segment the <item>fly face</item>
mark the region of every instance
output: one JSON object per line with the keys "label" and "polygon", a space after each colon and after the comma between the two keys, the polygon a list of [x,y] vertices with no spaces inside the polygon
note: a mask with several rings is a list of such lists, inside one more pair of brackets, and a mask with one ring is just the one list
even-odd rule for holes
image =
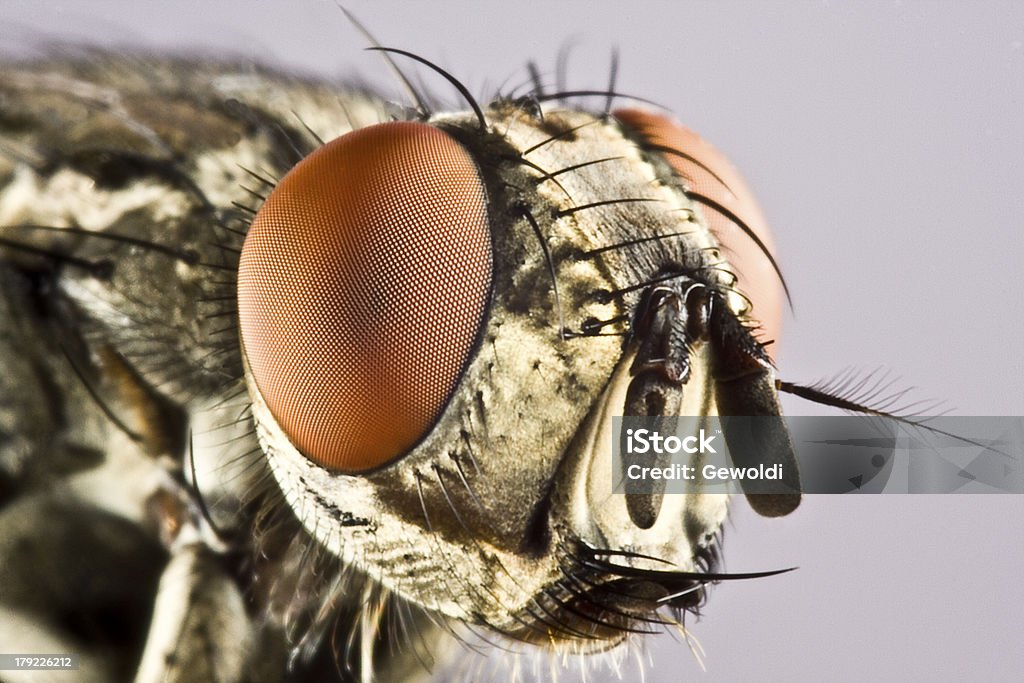
{"label": "fly face", "polygon": [[[275,478],[306,529],[332,552],[421,607],[526,640],[546,643],[570,640],[601,647],[654,618],[659,607],[695,607],[715,574],[716,536],[727,511],[727,496],[697,492],[676,496],[612,495],[611,418],[616,415],[778,414],[772,365],[752,331],[751,300],[743,292],[706,215],[742,253],[773,266],[760,223],[753,229],[737,214],[758,215],[731,167],[700,140],[662,115],[628,108],[609,116],[544,104],[536,97],[492,102],[485,110],[367,127],[324,145],[276,184],[254,220],[241,255],[238,297],[242,349],[258,435]],[[764,514],[786,514],[800,501],[752,497]],[[754,295],[767,306],[778,306],[778,280]]]}

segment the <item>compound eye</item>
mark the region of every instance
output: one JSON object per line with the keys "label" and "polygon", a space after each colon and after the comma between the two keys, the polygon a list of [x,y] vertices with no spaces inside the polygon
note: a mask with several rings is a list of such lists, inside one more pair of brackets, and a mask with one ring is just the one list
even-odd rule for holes
{"label": "compound eye", "polygon": [[[726,157],[693,131],[663,115],[637,109],[625,108],[613,112],[616,119],[640,136],[648,148],[661,153],[689,190],[709,198],[741,220],[771,251],[772,247],[771,232],[758,204],[742,177]],[[739,277],[739,287],[750,299],[753,305],[753,315],[763,324],[762,335],[764,339],[778,339],[784,305],[784,291],[774,268],[761,249],[732,219],[708,206],[703,212],[709,227],[724,250],[726,258]]]}
{"label": "compound eye", "polygon": [[245,240],[240,260],[237,295],[241,338],[251,377],[277,424],[301,453],[323,467],[349,473],[365,472],[398,459],[424,438],[441,415],[476,345],[490,296],[492,260],[486,193],[475,163],[461,145],[441,130],[422,123],[392,122],[357,130],[328,143],[304,159],[281,180],[257,214]]}

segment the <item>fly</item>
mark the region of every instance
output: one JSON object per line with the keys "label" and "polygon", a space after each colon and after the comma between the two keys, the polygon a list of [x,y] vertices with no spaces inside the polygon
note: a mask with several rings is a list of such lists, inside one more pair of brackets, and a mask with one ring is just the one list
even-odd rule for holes
{"label": "fly", "polygon": [[[374,45],[403,75],[413,63],[454,86],[465,101],[464,111],[439,112],[407,75],[410,102],[400,108],[369,92],[299,82],[269,71],[173,60],[129,60],[92,52],[85,59],[22,64],[4,71],[0,117],[0,343],[4,357],[2,430],[3,514],[0,536],[49,556],[81,555],[83,576],[123,576],[72,595],[39,588],[31,566],[13,571],[4,596],[12,620],[33,624],[21,647],[79,651],[99,680],[301,680],[326,673],[347,680],[405,680],[443,670],[457,645],[595,655],[663,627],[684,633],[713,583],[766,577],[778,571],[726,573],[718,566],[727,495],[611,494],[612,416],[780,415],[779,391],[849,410],[878,414],[868,405],[779,379],[769,346],[788,292],[757,202],[726,159],[670,116],[616,91],[614,65],[608,87],[593,91],[552,89],[535,76],[530,92],[477,101],[454,76],[407,50]],[[783,516],[800,505],[800,495],[747,496],[760,515]],[[800,480],[787,433],[772,438],[796,492]],[[97,617],[118,604],[113,632]]]}

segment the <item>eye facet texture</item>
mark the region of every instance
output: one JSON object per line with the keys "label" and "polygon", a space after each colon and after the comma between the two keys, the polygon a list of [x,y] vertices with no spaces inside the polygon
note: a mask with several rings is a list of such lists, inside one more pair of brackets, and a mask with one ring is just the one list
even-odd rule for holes
{"label": "eye facet texture", "polygon": [[[727,209],[746,224],[768,248],[772,250],[771,232],[758,204],[743,178],[727,158],[693,131],[663,115],[637,109],[624,108],[613,112],[616,118],[643,138],[647,145],[661,153],[690,190],[709,198]],[[725,251],[725,256],[739,277],[739,287],[753,304],[753,315],[762,323],[762,338],[778,339],[784,305],[784,292],[773,266],[753,240],[732,220],[711,208],[702,211],[709,227]]]}
{"label": "eye facet texture", "polygon": [[429,432],[443,410],[475,346],[490,295],[492,260],[486,193],[475,163],[460,144],[441,130],[422,123],[393,122],[357,130],[332,141],[308,156],[283,178],[260,209],[245,240],[238,274],[238,307],[242,342],[253,379],[275,420],[299,451],[321,466],[354,474],[381,466],[405,454]]}

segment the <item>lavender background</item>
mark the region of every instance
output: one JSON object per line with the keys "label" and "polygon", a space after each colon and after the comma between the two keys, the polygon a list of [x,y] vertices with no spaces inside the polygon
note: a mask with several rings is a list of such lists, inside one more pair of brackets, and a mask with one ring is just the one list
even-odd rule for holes
{"label": "lavender background", "polygon": [[[1024,248],[1024,4],[1017,2],[730,2],[640,3],[630,8],[619,2],[372,3],[351,0],[345,4],[386,44],[418,52],[448,68],[480,95],[525,78],[524,62],[532,57],[551,75],[558,47],[571,40],[570,85],[604,87],[611,45],[621,48],[620,89],[658,100],[730,155],[750,181],[775,229],[781,263],[793,292],[797,317],[788,321],[780,358],[783,376],[798,382],[832,376],[844,368],[892,367],[920,397],[943,398],[956,415],[1024,415],[1024,322],[1020,271]],[[726,569],[740,571],[799,566],[800,571],[767,580],[718,586],[694,632],[707,652],[705,674],[682,645],[667,637],[655,639],[648,681],[776,679],[1014,679],[1024,671],[1024,496],[811,496],[792,518],[763,521],[738,504],[726,536]],[[332,2],[29,2],[0,2],[0,28],[8,51],[24,51],[50,38],[240,55],[328,77],[356,76],[391,85],[390,76]],[[818,414],[811,405],[789,402],[790,414]],[[423,73],[436,92],[447,93],[446,85]]]}

